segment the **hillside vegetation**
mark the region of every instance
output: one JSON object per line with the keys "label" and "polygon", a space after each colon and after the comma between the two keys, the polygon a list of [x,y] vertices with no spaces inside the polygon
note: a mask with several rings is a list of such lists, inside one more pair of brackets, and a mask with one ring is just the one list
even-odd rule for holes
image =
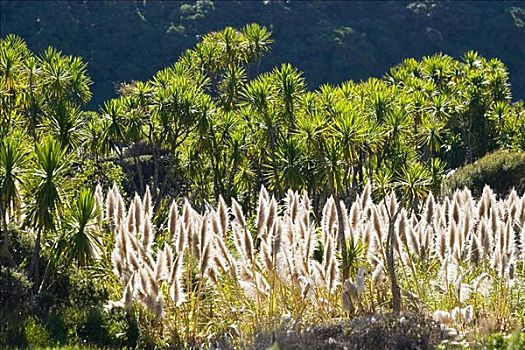
{"label": "hillside vegetation", "polygon": [[338,84],[351,78],[356,81],[373,76],[380,77],[391,67],[410,57],[417,59],[440,52],[458,58],[467,51],[474,50],[488,58],[498,57],[508,66],[515,96],[520,99],[525,98],[525,60],[525,9],[521,1],[465,1],[461,2],[423,1],[217,1],[176,2],[172,1],[17,1],[7,0],[0,3],[0,36],[14,33],[24,37],[35,52],[41,52],[50,45],[70,54],[81,56],[90,63],[88,69],[95,83],[93,87],[94,99],[90,106],[94,108],[115,95],[115,83],[147,79],[157,71],[177,60],[181,52],[194,46],[205,33],[231,26],[240,28],[254,21],[271,29],[275,40],[272,52],[261,61],[260,71],[268,71],[282,63],[290,62],[304,73],[312,90],[324,83]]}
{"label": "hillside vegetation", "polygon": [[[476,343],[492,332],[508,333],[524,327],[525,198],[513,173],[522,170],[525,133],[524,103],[512,99],[508,69],[502,61],[468,50],[458,59],[442,54],[404,60],[379,78],[322,85],[311,92],[301,71],[286,63],[260,74],[260,65],[274,40],[267,27],[251,24],[238,28],[229,27],[204,35],[194,48],[184,51],[178,60],[148,78],[118,85],[118,97],[105,101],[97,111],[87,110],[93,83],[84,60],[50,47],[36,55],[19,36],[9,34],[0,40],[0,322],[0,345],[28,347],[86,343],[108,347],[173,348],[205,346],[244,347],[270,346],[273,332],[292,330],[307,337],[311,325],[373,313],[378,316],[393,312],[376,327],[391,327],[400,316],[399,343],[431,348],[444,339]],[[507,177],[497,194],[478,180],[468,184],[463,176],[472,166],[489,177]],[[467,164],[464,168],[444,181],[449,170]],[[475,187],[455,191],[464,184]]]}

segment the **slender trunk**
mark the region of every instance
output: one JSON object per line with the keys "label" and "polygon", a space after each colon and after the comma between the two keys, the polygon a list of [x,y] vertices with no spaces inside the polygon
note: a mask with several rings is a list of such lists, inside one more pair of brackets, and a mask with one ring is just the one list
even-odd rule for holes
{"label": "slender trunk", "polygon": [[3,208],[1,208],[0,218],[1,224],[1,228],[3,235],[3,239],[1,251],[0,256],[6,258],[10,265],[12,262],[12,257],[10,253],[9,246],[9,233],[7,225],[7,210]]}
{"label": "slender trunk", "polygon": [[45,272],[41,282],[38,290],[38,294],[40,294],[43,290],[43,288],[46,282],[49,277],[51,269],[50,271],[50,268],[51,260],[49,260],[46,266]]}
{"label": "slender trunk", "polygon": [[359,155],[358,162],[358,167],[359,185],[358,189],[361,190],[363,189],[364,178],[363,169],[363,152],[361,151]]}
{"label": "slender trunk", "polygon": [[[117,157],[118,155],[119,162],[122,167],[124,171],[127,171],[126,163],[124,161],[123,152],[120,146],[119,145],[116,149]],[[131,180],[135,189],[137,189],[137,185],[134,176],[131,176]],[[131,169],[128,170],[131,171]]]}
{"label": "slender trunk", "polygon": [[136,167],[137,173],[139,180],[139,189],[136,189],[138,193],[143,193],[145,187],[144,184],[144,180],[142,170],[142,165],[141,167],[139,156],[135,155],[133,155],[133,159]]}
{"label": "slender trunk", "polygon": [[215,156],[211,156],[210,158],[212,161],[213,169],[214,173],[214,177],[213,181],[214,185],[214,196],[215,200],[218,200],[219,196],[221,193],[220,182],[221,176],[219,168],[219,162],[220,160]]}
{"label": "slender trunk", "polygon": [[[171,174],[171,162],[168,162],[168,165],[164,175],[164,179],[163,179],[162,183],[158,189],[157,195],[156,199],[157,197],[159,199],[163,197],[167,188],[168,182],[170,180]],[[156,212],[161,202],[160,200],[156,200],[155,203],[154,208],[154,212]],[[155,190],[154,193],[156,192]]]}
{"label": "slender trunk", "polygon": [[392,301],[392,305],[394,313],[399,313],[401,310],[401,293],[400,288],[397,282],[397,279],[394,262],[394,250],[395,228],[395,222],[399,212],[398,209],[395,214],[389,213],[389,223],[387,245],[387,260],[388,272],[391,283]]}
{"label": "slender trunk", "polygon": [[346,243],[346,238],[344,222],[343,216],[347,214],[345,212],[344,214],[341,206],[341,202],[337,193],[334,196],[338,219],[338,230],[339,234],[338,235],[339,241],[342,257],[342,277],[343,282],[349,278],[349,274],[348,257]]}
{"label": "slender trunk", "polygon": [[153,183],[153,188],[154,192],[158,187],[159,183],[159,179],[160,159],[160,155],[158,151],[158,149],[156,145],[152,143],[153,151],[154,170]]}
{"label": "slender trunk", "polygon": [[270,133],[270,146],[272,154],[272,165],[275,181],[275,186],[276,184],[275,191],[277,196],[280,197],[281,195],[281,186],[280,181],[278,176],[279,170],[278,172],[278,167],[276,151],[276,139],[273,130],[271,130]]}
{"label": "slender trunk", "polygon": [[42,229],[43,228],[39,227],[37,232],[37,236],[35,242],[34,250],[31,263],[31,270],[33,274],[33,280],[35,288],[39,285],[40,273],[40,261],[41,241]]}

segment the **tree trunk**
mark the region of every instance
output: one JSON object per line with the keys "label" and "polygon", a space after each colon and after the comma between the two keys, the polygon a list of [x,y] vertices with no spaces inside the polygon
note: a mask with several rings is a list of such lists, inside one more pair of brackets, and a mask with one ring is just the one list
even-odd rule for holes
{"label": "tree trunk", "polygon": [[395,222],[399,212],[397,209],[395,214],[389,213],[389,224],[387,244],[387,260],[388,272],[391,283],[392,301],[392,305],[394,313],[399,313],[401,310],[401,295],[400,288],[397,282],[397,278],[395,269],[394,258],[394,250],[395,228]]}
{"label": "tree trunk", "polygon": [[3,208],[1,210],[0,217],[1,225],[0,225],[2,232],[3,236],[1,252],[0,253],[0,257],[6,258],[10,265],[12,262],[12,257],[10,253],[9,246],[9,234],[7,226],[7,212],[8,211]]}
{"label": "tree trunk", "polygon": [[159,176],[161,155],[160,155],[156,144],[151,143],[153,150],[154,173],[153,178],[153,192],[155,192],[159,186],[159,181],[160,183]]}
{"label": "tree trunk", "polygon": [[142,167],[140,163],[140,159],[139,156],[135,155],[133,155],[134,162],[136,167],[137,173],[139,180],[139,187],[141,188],[136,189],[139,194],[142,194],[145,188],[144,184],[144,180],[142,171]]}
{"label": "tree trunk", "polygon": [[343,217],[347,214],[343,212],[338,195],[334,194],[335,203],[337,212],[338,220],[338,235],[342,258],[342,276],[343,284],[349,277],[348,254],[347,255],[346,239],[344,223]]}
{"label": "tree trunk", "polygon": [[43,228],[39,227],[37,232],[37,236],[35,242],[34,250],[31,263],[31,270],[33,274],[33,281],[36,289],[38,285],[39,287],[40,271],[40,259],[41,243],[41,239],[42,229]]}

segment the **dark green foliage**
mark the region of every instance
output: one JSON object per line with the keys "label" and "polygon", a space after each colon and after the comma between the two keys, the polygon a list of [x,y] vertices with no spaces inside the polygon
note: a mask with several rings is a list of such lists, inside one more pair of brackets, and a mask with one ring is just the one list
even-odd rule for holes
{"label": "dark green foliage", "polygon": [[24,345],[24,341],[23,330],[21,326],[24,322],[24,319],[28,313],[30,308],[30,301],[32,284],[29,280],[25,273],[21,272],[14,268],[6,267],[0,265],[0,323],[3,327],[0,327],[0,343],[9,346],[20,345]]}
{"label": "dark green foliage", "polygon": [[521,1],[490,2],[392,1],[387,2],[315,1],[224,1],[212,2],[208,0],[194,2],[152,1],[1,1],[1,35],[16,33],[27,39],[31,48],[38,52],[51,45],[72,54],[81,56],[90,63],[88,69],[95,82],[92,108],[115,95],[115,82],[147,79],[156,71],[171,64],[186,49],[194,46],[205,33],[218,30],[228,25],[238,27],[254,21],[271,28],[275,42],[272,53],[249,72],[268,71],[284,62],[293,62],[303,71],[312,89],[325,82],[338,83],[348,79],[358,80],[381,75],[390,67],[407,57],[420,57],[440,51],[458,57],[468,50],[473,49],[488,57],[500,57],[510,68],[512,85],[518,98],[525,97],[524,61],[525,49],[524,33],[525,11]]}
{"label": "dark green foliage", "polygon": [[76,191],[80,188],[84,187],[85,188],[94,189],[98,183],[104,188],[110,188],[115,183],[120,187],[125,177],[124,169],[112,159],[106,159],[108,160],[98,162],[92,159],[86,159],[80,163],[73,173],[68,184],[72,191]]}
{"label": "dark green foliage", "polygon": [[[463,349],[472,350],[478,349],[495,350],[525,350],[525,332],[521,332],[518,330],[511,334],[507,335],[500,333],[496,333],[488,336],[480,340],[475,342],[473,346],[465,348]],[[445,349],[445,347],[440,347],[437,349]]]}
{"label": "dark green foliage", "polygon": [[480,196],[485,185],[489,185],[496,193],[503,197],[509,193],[513,188],[521,195],[525,192],[525,153],[501,150],[492,153],[480,159],[474,163],[467,165],[458,169],[451,175],[447,177],[444,184],[445,192],[449,193],[467,186],[475,196]]}
{"label": "dark green foliage", "polygon": [[[0,321],[2,325],[0,329],[0,345],[16,347],[43,347],[61,344],[75,344],[94,345],[103,347],[120,348],[124,346],[134,347],[138,340],[138,331],[133,317],[128,316],[124,310],[116,310],[111,313],[104,311],[104,304],[109,299],[108,286],[103,276],[86,269],[80,269],[73,266],[67,270],[59,273],[49,289],[32,298],[31,284],[26,275],[12,268],[0,267]],[[17,247],[17,242],[13,241],[13,247]]]}
{"label": "dark green foliage", "polygon": [[[75,343],[117,347],[125,345],[132,345],[134,335],[130,328],[125,310],[117,310],[109,314],[102,308],[109,297],[108,286],[103,275],[99,273],[85,269],[71,267],[62,277],[63,281],[60,285],[65,288],[64,295],[65,300],[55,300],[55,306],[50,309],[50,313],[45,318],[45,323],[51,334],[62,343]],[[53,291],[53,295],[60,295],[59,291]]]}

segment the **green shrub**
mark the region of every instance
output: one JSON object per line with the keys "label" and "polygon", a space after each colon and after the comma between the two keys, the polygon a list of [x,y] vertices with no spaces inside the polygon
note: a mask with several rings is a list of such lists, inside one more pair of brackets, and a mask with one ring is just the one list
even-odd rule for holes
{"label": "green shrub", "polygon": [[2,316],[0,321],[4,321],[21,313],[25,313],[28,308],[29,300],[32,284],[24,273],[14,268],[0,266],[0,315]]}
{"label": "green shrub", "polygon": [[500,333],[494,334],[488,337],[486,341],[486,348],[489,350],[525,350],[525,333],[517,331],[511,335],[507,336]]}
{"label": "green shrub", "polygon": [[84,269],[73,266],[62,272],[65,288],[66,302],[53,310],[47,318],[47,325],[53,336],[58,342],[62,343],[66,341],[70,344],[74,343],[89,344],[105,347],[121,347],[130,343],[128,338],[129,326],[125,312],[121,310],[108,314],[104,309],[104,305],[109,298],[108,284],[105,278],[92,270]]}
{"label": "green shrub", "polygon": [[444,181],[444,190],[445,194],[453,192],[456,189],[467,187],[471,190],[474,196],[480,196],[485,185],[489,185],[498,195],[503,196],[507,195],[514,187],[520,195],[525,193],[525,152],[513,152],[501,150],[487,155],[474,163],[459,168]]}
{"label": "green shrub", "polygon": [[29,348],[41,347],[45,347],[54,345],[51,337],[49,333],[43,324],[39,322],[35,317],[29,317],[24,324],[24,336],[26,341]]}
{"label": "green shrub", "polygon": [[32,284],[24,273],[12,268],[0,266],[0,346],[22,346],[26,343],[22,325],[28,313],[30,305],[30,295]]}

